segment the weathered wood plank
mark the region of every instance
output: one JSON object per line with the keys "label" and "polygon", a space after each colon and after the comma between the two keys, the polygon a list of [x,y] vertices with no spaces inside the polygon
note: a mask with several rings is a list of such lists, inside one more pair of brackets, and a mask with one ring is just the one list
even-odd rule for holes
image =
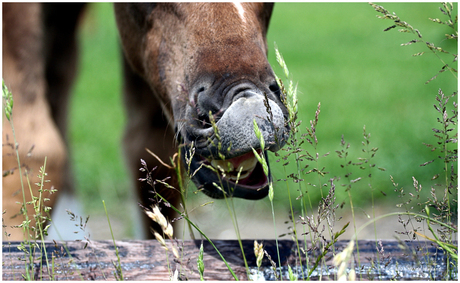
{"label": "weathered wood plank", "polygon": [[[167,241],[168,252],[155,240],[147,241],[116,241],[121,261],[121,269],[125,280],[169,280],[171,275],[177,269],[180,279],[199,280],[199,275],[197,271],[197,258],[201,241]],[[54,261],[54,271],[47,271],[45,257],[36,248],[34,264],[32,268],[33,280],[116,280],[115,276],[117,260],[116,252],[112,241],[93,241],[85,248],[85,242],[65,242],[59,243],[45,242],[49,262]],[[358,279],[391,279],[391,273],[384,278],[380,277],[380,273],[396,262],[414,263],[429,262],[439,264],[446,260],[441,250],[429,242],[406,242],[402,245],[396,241],[384,241],[380,243],[373,241],[362,241],[358,242],[359,258],[355,246],[354,257],[354,266],[361,267],[363,275],[358,275]],[[2,280],[22,280],[22,274],[25,274],[25,252],[19,250],[20,242],[3,243],[2,267],[3,266]],[[204,276],[206,280],[233,280],[232,275],[211,244],[204,240],[204,261],[205,269]],[[233,240],[215,240],[214,244],[225,258],[240,281],[248,279],[241,250],[237,241]],[[335,273],[332,262],[333,255],[343,250],[347,245],[349,241],[338,241],[325,256],[317,272],[312,274],[311,279],[334,279]],[[299,266],[299,258],[296,254],[297,247],[295,242],[281,239],[278,243],[281,266]],[[242,240],[244,251],[248,264],[255,273],[256,260],[253,249],[254,242],[250,240]],[[264,248],[272,258],[274,262],[278,263],[276,244],[275,240],[264,240]],[[308,267],[311,268],[320,253],[320,246],[316,249],[312,249],[311,243],[307,243],[308,257]],[[267,276],[271,269],[270,261],[265,257],[263,261],[261,270]],[[173,245],[178,248],[180,259],[176,259],[171,251]],[[302,265],[307,266],[306,258],[301,256]],[[377,268],[364,270],[365,266],[373,266]],[[304,242],[300,242],[301,248],[305,249]],[[50,273],[55,275],[50,278]]]}

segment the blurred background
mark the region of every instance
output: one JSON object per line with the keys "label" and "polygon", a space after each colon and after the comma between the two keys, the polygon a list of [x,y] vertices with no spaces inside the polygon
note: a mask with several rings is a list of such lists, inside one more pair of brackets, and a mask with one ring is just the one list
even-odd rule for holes
{"label": "blurred background", "polygon": [[[422,163],[436,159],[438,154],[426,147],[423,143],[433,144],[437,141],[431,128],[440,127],[436,120],[439,115],[433,107],[439,87],[448,95],[457,90],[457,79],[449,72],[445,72],[428,84],[424,83],[437,74],[444,64],[422,44],[400,45],[416,38],[414,34],[399,32],[395,29],[384,32],[394,22],[377,18],[377,12],[367,3],[276,3],[268,33],[269,59],[279,77],[285,77],[275,61],[274,43],[278,46],[290,71],[292,80],[297,83],[300,127],[300,134],[305,133],[320,102],[321,110],[316,131],[318,142],[316,149],[306,142],[301,147],[312,155],[319,154],[318,163],[302,161],[302,169],[308,164],[307,170],[324,167],[325,176],[302,173],[300,187],[307,197],[308,215],[316,212],[315,206],[331,187],[329,180],[335,178],[335,203],[344,207],[336,210],[339,227],[343,226],[350,217],[350,198],[343,185],[361,177],[350,189],[355,210],[355,220],[360,223],[387,212],[405,210],[395,206],[403,200],[389,179],[392,175],[399,188],[414,193],[412,176],[423,185],[422,198],[429,197],[431,186],[435,183],[431,179],[434,175],[442,173],[442,161],[438,160],[428,166],[420,167]],[[116,239],[136,238],[139,232],[134,220],[138,211],[122,155],[121,141],[125,120],[122,98],[121,58],[112,6],[108,3],[94,3],[89,6],[80,31],[80,70],[74,90],[70,115],[70,145],[76,185],[83,208],[82,217],[90,216],[89,224],[90,239],[109,239],[110,235],[102,202],[105,201]],[[289,190],[294,209],[300,212],[299,185],[285,176],[298,172],[292,157],[287,167],[274,161],[280,158],[271,154],[271,168],[275,181],[275,197],[276,231],[274,229],[269,198],[256,202],[235,199],[231,204],[237,213],[237,219],[243,238],[272,238],[289,230]],[[385,3],[383,6],[420,31],[424,39],[456,54],[458,42],[445,39],[445,34],[454,32],[447,27],[431,22],[429,18],[448,19],[439,11],[440,3]],[[190,186],[188,208],[193,210],[193,219],[210,237],[232,238],[235,234],[225,201],[218,201],[202,206],[212,200],[201,194],[194,194],[195,188]],[[340,167],[346,162],[335,153],[342,150],[341,137],[350,145],[347,161],[358,162],[360,157],[370,158],[363,150],[363,126],[370,137],[370,148],[379,148],[369,164],[376,164],[375,168],[362,170],[357,166]],[[395,230],[387,225],[398,225],[394,217],[389,224],[381,225],[382,233]],[[441,58],[451,65],[454,57],[447,55]],[[422,56],[411,56],[419,52],[427,52]],[[344,175],[352,172],[348,180]],[[371,209],[372,199],[376,207]]]}

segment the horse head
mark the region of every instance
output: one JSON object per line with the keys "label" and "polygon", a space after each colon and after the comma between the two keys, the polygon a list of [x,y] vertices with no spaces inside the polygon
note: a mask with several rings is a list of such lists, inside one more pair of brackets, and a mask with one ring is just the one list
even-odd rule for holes
{"label": "horse head", "polygon": [[[271,176],[265,173],[254,154],[253,149],[266,155],[266,150],[276,151],[284,145],[290,129],[287,125],[288,113],[282,101],[281,92],[267,58],[266,36],[273,5],[258,3],[207,3],[135,4],[115,4],[116,17],[125,56],[130,65],[149,85],[174,129],[177,142],[181,145],[181,156],[197,187],[210,197],[221,198],[225,195],[249,199],[259,199],[268,195],[268,187]],[[265,141],[265,148],[261,148],[260,142],[254,132],[254,121],[256,121]]]}

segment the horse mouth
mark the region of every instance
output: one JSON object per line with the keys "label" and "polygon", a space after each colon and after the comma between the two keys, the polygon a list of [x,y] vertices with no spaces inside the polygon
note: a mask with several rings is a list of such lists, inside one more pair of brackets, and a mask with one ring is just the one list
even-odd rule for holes
{"label": "horse mouth", "polygon": [[[255,189],[260,188],[266,185],[268,181],[267,177],[264,173],[261,165],[252,151],[241,156],[236,157],[226,160],[206,160],[205,163],[209,164],[218,172],[220,172],[222,178],[232,183],[239,184],[240,186],[244,186]],[[260,150],[257,152],[260,154]],[[259,170],[262,169],[262,172]]]}
{"label": "horse mouth", "polygon": [[[218,199],[228,197],[235,197],[255,200],[263,198],[268,195],[268,187],[270,178],[270,173],[267,175],[265,174],[262,166],[252,151],[242,155],[224,160],[209,158],[199,155],[193,156],[189,162],[191,176],[197,187],[210,197]],[[257,151],[260,155],[262,151],[260,149]],[[265,158],[267,159],[266,153],[264,153]]]}

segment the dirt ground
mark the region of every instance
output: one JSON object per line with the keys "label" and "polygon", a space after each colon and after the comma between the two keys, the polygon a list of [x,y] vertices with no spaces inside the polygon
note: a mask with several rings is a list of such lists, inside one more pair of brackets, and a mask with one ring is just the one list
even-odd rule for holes
{"label": "dirt ground", "polygon": [[[274,239],[277,235],[288,234],[279,239],[291,239],[290,233],[293,225],[289,218],[289,207],[275,207],[275,220],[276,226],[274,226],[270,204],[268,200],[254,201],[235,199],[233,203],[241,239]],[[61,239],[70,240],[83,239],[86,235],[92,240],[103,240],[112,239],[106,215],[92,215],[84,232],[78,226],[79,222],[71,222],[65,210],[69,209],[78,215],[83,215],[81,205],[65,195],[54,210],[53,221],[55,226],[59,228],[60,236],[52,230],[48,239]],[[213,204],[201,205],[211,200],[204,196],[194,196],[188,204],[191,220],[211,239],[236,239],[237,235],[224,200],[214,200]],[[358,235],[358,239],[394,239],[397,235],[395,231],[404,231],[403,226],[398,221],[398,216],[389,216],[378,220],[373,224],[366,226]],[[338,232],[348,221],[350,224],[346,231],[339,239],[350,239],[354,233],[353,222],[358,230],[372,219],[372,209],[355,208],[355,223],[353,219],[351,211],[338,209],[333,232]],[[131,225],[134,230],[134,236],[130,235],[130,231],[126,231],[126,221],[110,216],[112,230],[117,240],[140,239],[143,234],[141,225],[136,220],[142,211],[133,205],[130,209],[132,217]],[[184,232],[185,221],[181,220],[176,231],[176,236],[185,239],[191,239],[187,228]],[[396,207],[376,207],[375,212],[376,217],[392,212],[399,211]],[[309,231],[307,225],[297,222],[296,227],[299,234]],[[320,224],[319,229],[325,228],[323,233],[326,239],[330,239],[326,221]],[[420,223],[414,223],[423,231],[429,231]],[[194,230],[195,238],[200,239],[200,234]],[[407,239],[407,236],[399,235],[400,239]],[[308,234],[305,239],[309,240],[310,236]],[[309,211],[308,215],[313,214]]]}

